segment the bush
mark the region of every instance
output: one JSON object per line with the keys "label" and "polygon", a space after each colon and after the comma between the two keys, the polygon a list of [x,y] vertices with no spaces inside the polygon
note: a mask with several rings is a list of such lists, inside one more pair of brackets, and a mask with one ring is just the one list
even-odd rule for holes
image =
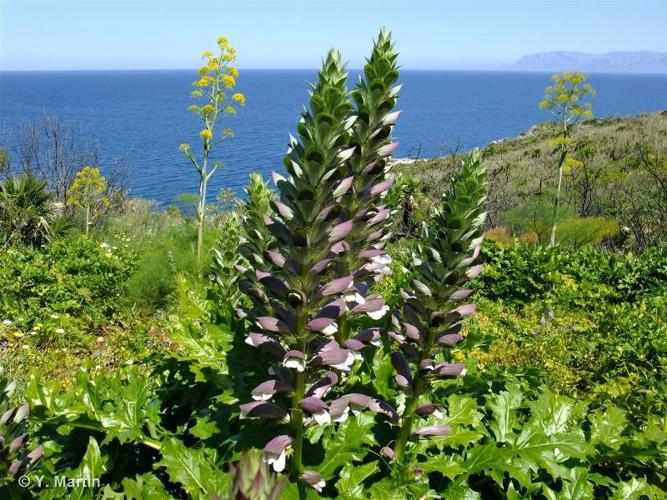
{"label": "bush", "polygon": [[54,214],[53,199],[45,181],[41,181],[31,177],[17,177],[3,180],[0,184],[0,241],[4,244],[20,244],[40,246],[50,239],[52,233],[51,224]]}
{"label": "bush", "polygon": [[484,249],[488,265],[480,280],[479,314],[468,323],[468,332],[477,345],[472,354],[485,369],[515,373],[531,371],[554,390],[601,402],[612,401],[629,410],[640,422],[653,413],[663,413],[667,408],[667,388],[658,375],[667,367],[667,343],[661,333],[667,328],[663,311],[667,311],[667,296],[665,292],[667,255],[660,248],[637,255],[621,255],[588,247],[578,250],[559,247],[550,249],[538,246],[515,245],[510,247],[487,243]]}

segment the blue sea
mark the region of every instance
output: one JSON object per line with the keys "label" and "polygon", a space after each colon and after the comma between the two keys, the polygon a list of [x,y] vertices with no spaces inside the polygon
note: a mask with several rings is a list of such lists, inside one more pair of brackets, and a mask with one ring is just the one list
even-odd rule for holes
{"label": "blue sea", "polygon": [[[186,109],[190,103],[191,82],[197,76],[194,71],[174,70],[170,71],[0,72],[0,143],[9,149],[16,165],[16,130],[20,122],[39,119],[44,112],[58,115],[78,128],[83,138],[97,140],[103,156],[103,168],[109,168],[115,158],[123,156],[127,164],[130,195],[172,204],[179,194],[197,191],[197,176],[177,148],[184,141],[197,145],[200,125]],[[395,157],[434,157],[456,149],[467,149],[506,137],[517,135],[548,118],[548,114],[536,107],[550,78],[546,73],[436,71],[402,71],[401,76],[402,90],[398,108],[403,111],[394,133],[400,145]],[[247,106],[227,122],[236,136],[224,144],[216,156],[225,163],[223,170],[215,175],[211,184],[211,200],[222,187],[231,188],[241,195],[250,172],[258,171],[268,177],[272,170],[281,171],[289,133],[293,133],[300,113],[308,98],[307,83],[315,78],[315,70],[244,70],[239,76],[237,89],[247,95]],[[598,91],[592,102],[595,116],[630,115],[667,109],[667,75],[631,75],[593,74],[589,81]],[[352,81],[356,81],[357,72],[351,71]]]}

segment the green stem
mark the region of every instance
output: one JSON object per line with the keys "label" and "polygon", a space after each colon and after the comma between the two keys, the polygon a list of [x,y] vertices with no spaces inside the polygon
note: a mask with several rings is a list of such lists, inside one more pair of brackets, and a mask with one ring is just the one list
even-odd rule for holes
{"label": "green stem", "polygon": [[424,388],[425,381],[421,372],[418,372],[413,383],[412,391],[412,395],[407,402],[402,417],[402,423],[395,443],[394,452],[398,463],[402,457],[412,430],[415,413],[419,400]]}
{"label": "green stem", "polygon": [[88,237],[89,235],[89,228],[90,224],[89,220],[90,218],[90,204],[86,204],[85,215],[85,236]]}
{"label": "green stem", "polygon": [[554,219],[550,237],[550,246],[554,246],[556,241],[556,234],[559,211],[561,188],[562,184],[563,168],[565,160],[567,156],[567,152],[568,151],[564,150],[560,157],[559,164],[559,170],[557,190],[556,198],[555,202]]}
{"label": "green stem", "polygon": [[[75,422],[69,422],[65,425],[70,425],[76,428],[89,430],[102,433],[106,432],[106,429],[100,425],[98,426],[90,424],[86,424]],[[161,452],[161,444],[157,441],[150,438],[145,438],[146,437],[137,440],[139,443],[156,450]]]}
{"label": "green stem", "polygon": [[[337,319],[338,326],[338,330],[336,333],[335,337],[339,344],[350,338],[350,326],[346,313]],[[349,255],[345,254],[338,264],[338,277],[348,276],[350,267],[348,261]]]}
{"label": "green stem", "polygon": [[[299,406],[299,402],[305,397],[305,371],[302,372],[296,371],[294,384],[294,393],[292,399],[292,406],[290,420],[293,428],[294,440],[292,446],[292,466],[290,472],[290,479],[294,482],[298,482],[299,477],[303,471],[303,460],[302,456],[304,431],[303,418],[303,412]],[[306,338],[304,333],[307,313],[302,307],[297,313],[296,326],[296,334],[299,339],[298,348],[305,356]],[[301,498],[301,487],[299,489]]]}

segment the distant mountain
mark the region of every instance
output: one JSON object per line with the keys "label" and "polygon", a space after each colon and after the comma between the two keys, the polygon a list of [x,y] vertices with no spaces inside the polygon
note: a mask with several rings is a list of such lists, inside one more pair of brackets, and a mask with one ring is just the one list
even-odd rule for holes
{"label": "distant mountain", "polygon": [[667,53],[647,51],[617,52],[612,52],[604,54],[591,54],[580,52],[571,52],[558,51],[554,52],[530,54],[522,57],[515,63],[505,67],[505,69],[521,71],[569,71],[637,73],[667,73]]}

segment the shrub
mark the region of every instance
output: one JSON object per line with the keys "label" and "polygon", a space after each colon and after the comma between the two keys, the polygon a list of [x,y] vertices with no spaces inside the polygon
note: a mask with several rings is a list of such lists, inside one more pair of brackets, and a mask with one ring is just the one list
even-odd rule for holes
{"label": "shrub", "polygon": [[31,177],[16,177],[3,180],[0,184],[0,239],[5,245],[17,243],[38,246],[42,245],[50,239],[52,232],[50,225],[54,215],[53,200],[46,183]]}

